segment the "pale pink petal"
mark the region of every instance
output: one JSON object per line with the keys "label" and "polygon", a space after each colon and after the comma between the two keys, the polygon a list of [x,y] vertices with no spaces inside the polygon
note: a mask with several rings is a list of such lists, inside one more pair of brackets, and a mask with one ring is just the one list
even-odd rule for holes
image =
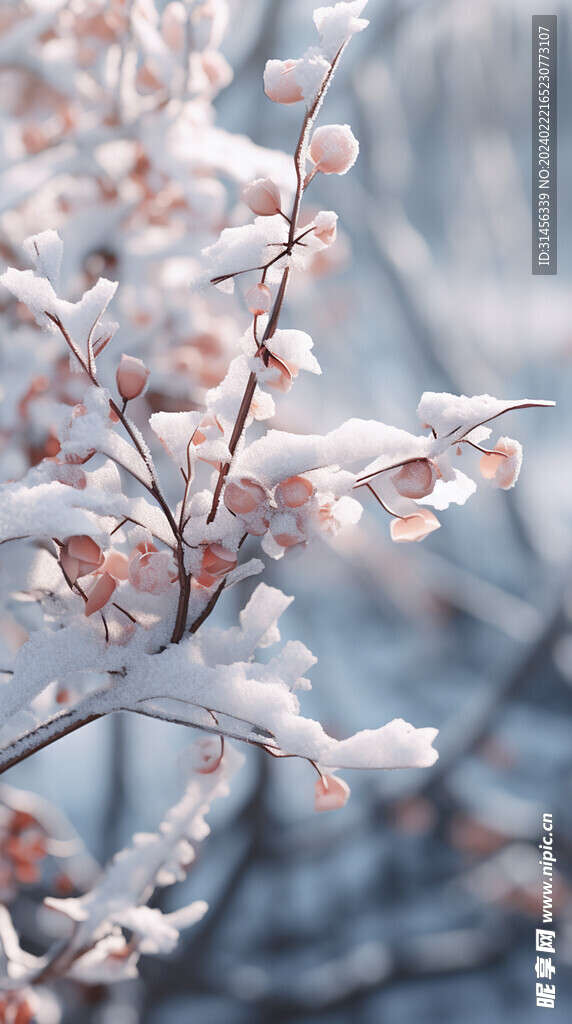
{"label": "pale pink petal", "polygon": [[85,615],[89,616],[104,607],[110,599],[118,585],[116,580],[109,573],[105,573],[99,577],[90,591],[85,606]]}
{"label": "pale pink petal", "polygon": [[111,549],[106,555],[100,570],[108,573],[118,580],[124,580],[128,579],[129,560],[125,554]]}
{"label": "pale pink petal", "polygon": [[297,368],[295,368],[274,356],[270,354],[268,362],[268,368],[276,369],[279,373],[272,379],[265,382],[267,386],[276,390],[286,393],[290,391],[292,384],[293,378],[297,376],[298,372]]}
{"label": "pale pink petal", "polygon": [[519,442],[507,437],[503,437],[498,440],[495,446],[494,452],[503,454],[486,454],[481,457],[479,465],[483,477],[502,489],[509,489],[514,485],[518,477],[522,461],[522,447]]}
{"label": "pale pink petal", "polygon": [[346,804],[351,792],[349,786],[344,780],[331,775],[325,775],[316,781],[315,786],[315,797],[314,810],[320,812],[340,809]]}
{"label": "pale pink petal", "polygon": [[231,569],[235,567],[237,562],[236,553],[224,548],[221,544],[216,543],[207,546],[204,553],[203,558],[202,567],[205,572],[211,576],[225,575]]}
{"label": "pale pink petal", "polygon": [[96,566],[100,565],[103,559],[103,556],[100,548],[92,538],[86,535],[72,536],[67,543],[68,552],[74,557],[86,563],[90,563]]}
{"label": "pale pink petal", "polygon": [[60,551],[60,562],[66,575],[72,584],[75,583],[79,575],[79,563],[78,559],[72,557],[67,550],[67,546],[64,546]]}
{"label": "pale pink petal", "polygon": [[393,519],[390,526],[390,531],[391,537],[394,542],[407,542],[420,541],[433,531],[439,528],[441,524],[433,513],[426,509],[420,509],[417,513],[401,518]]}

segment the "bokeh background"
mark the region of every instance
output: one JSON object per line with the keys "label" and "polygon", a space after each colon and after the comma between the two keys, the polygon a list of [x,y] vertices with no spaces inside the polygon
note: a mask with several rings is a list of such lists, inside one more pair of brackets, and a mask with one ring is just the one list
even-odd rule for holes
{"label": "bokeh background", "polygon": [[[290,1024],[411,1024],[528,1024],[536,1019],[535,929],[541,926],[541,870],[537,859],[544,811],[553,814],[558,862],[554,893],[557,942],[554,1022],[569,1020],[572,1002],[571,782],[572,656],[570,396],[572,382],[571,111],[571,3],[447,0],[369,0],[370,28],[351,42],[326,101],[321,123],[349,123],[360,141],[360,159],[348,176],[315,180],[308,202],[339,212],[340,235],[326,265],[292,283],[283,324],[311,332],[324,375],[302,380],[278,404],[277,427],[322,433],[355,414],[416,431],[415,409],[423,390],[557,400],[556,409],[511,412],[498,429],[523,441],[525,456],[519,485],[508,493],[481,488],[466,505],[441,514],[443,528],[418,545],[393,546],[382,510],[367,499],[359,527],[270,564],[265,579],[297,598],[280,623],[283,638],[302,640],[318,656],[304,710],[337,737],[400,716],[417,725],[439,726],[439,761],[431,771],[345,774],[353,789],[349,805],[336,815],[313,815],[313,769],[295,761],[276,763],[251,750],[230,799],[212,811],[212,829],[185,884],[160,896],[166,908],[204,897],[212,908],[170,959],[143,958],[140,983],[66,994],[67,1019],[110,1024]],[[3,261],[17,263],[21,238],[49,226],[60,230],[68,246],[67,283],[72,293],[100,273],[120,281],[121,349],[152,358],[158,386],[147,401],[179,408],[196,404],[232,349],[234,325],[246,321],[239,301],[211,295],[192,308],[195,334],[215,333],[219,349],[176,341],[200,353],[187,359],[187,384],[169,353],[188,316],[190,299],[178,277],[227,217],[246,219],[234,205],[240,178],[219,153],[187,216],[186,233],[168,233],[178,207],[164,199],[167,221],[119,189],[119,209],[87,185],[101,136],[89,125],[90,103],[78,89],[69,145],[82,138],[81,161],[69,162],[48,130],[61,105],[46,94],[42,136],[18,155],[14,127],[30,119],[13,101],[21,76],[42,74],[42,55],[9,26],[0,49],[5,155],[1,240]],[[12,771],[7,782],[60,805],[95,860],[103,862],[136,831],[152,830],[179,790],[176,753],[190,740],[183,728],[117,717],[71,736]],[[220,47],[234,72],[234,82],[204,101],[217,126],[269,150],[294,150],[301,111],[272,105],[263,95],[260,76],[267,57],[296,57],[314,41],[310,0],[230,0],[230,22]],[[533,277],[530,272],[531,14],[558,14],[559,62],[559,244],[557,277]],[[63,355],[3,299],[4,433],[25,390],[13,351],[15,318],[19,343],[44,365]],[[49,412],[28,403],[16,444],[4,450],[5,476],[17,476],[46,444]],[[175,162],[155,167],[157,128],[147,115],[116,127],[167,180],[164,191],[186,196]],[[22,890],[13,913],[31,948],[38,940],[37,900],[50,888],[48,876]],[[233,624],[250,591],[246,583],[218,604],[216,624]],[[286,161],[248,148],[253,176],[267,166],[287,182]],[[47,23],[80,4],[29,4]],[[27,613],[15,604],[2,641],[10,646]],[[144,277],[151,266],[164,268],[152,285]],[[163,317],[162,286],[169,291],[169,318]]]}

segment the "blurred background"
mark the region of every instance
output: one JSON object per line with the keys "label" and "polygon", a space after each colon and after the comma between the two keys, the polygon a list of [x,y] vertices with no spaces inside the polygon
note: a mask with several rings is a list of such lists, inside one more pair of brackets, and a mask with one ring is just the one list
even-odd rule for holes
{"label": "blurred background", "polygon": [[[557,400],[556,409],[511,412],[494,431],[521,439],[525,457],[518,486],[508,493],[480,488],[464,508],[453,506],[440,516],[443,527],[419,545],[391,545],[388,518],[366,496],[360,526],[268,565],[265,580],[297,599],[279,623],[283,638],[302,640],[318,658],[303,709],[338,737],[397,718],[438,727],[439,762],[431,770],[344,774],[353,789],[348,807],[332,816],[312,813],[313,769],[293,760],[277,763],[251,750],[230,798],[212,811],[212,830],[184,884],[160,894],[165,909],[204,897],[211,909],[169,959],[142,958],[141,981],[110,988],[65,990],[65,1021],[159,1024],[319,1024],[478,1024],[536,1021],[535,929],[541,926],[541,814],[553,813],[557,863],[553,896],[557,937],[555,1022],[569,1020],[572,1003],[571,782],[572,650],[570,408],[572,378],[571,113],[570,4],[503,0],[369,0],[369,28],[351,41],[326,100],[320,123],[349,123],[360,142],[360,160],[345,178],[317,176],[306,203],[339,212],[338,241],[289,291],[282,324],[310,332],[324,375],[298,380],[290,395],[278,399],[275,427],[323,433],[351,416],[379,419],[416,432],[416,406],[423,390]],[[187,283],[199,267],[200,251],[224,225],[249,219],[237,196],[244,181],[270,173],[286,191],[291,179],[290,161],[302,112],[269,103],[260,86],[265,59],[296,57],[315,42],[310,0],[231,0],[225,29],[222,3],[194,3],[197,54],[191,84],[157,61],[136,18],[152,23],[149,4],[31,1],[0,5],[1,188],[0,249],[3,264],[24,266],[20,243],[28,234],[55,227],[65,240],[64,289],[74,299],[100,275],[119,280],[115,351],[128,351],[150,362],[153,384],[138,412],[197,407],[222,374],[248,318],[239,296],[191,295]],[[175,753],[190,741],[183,728],[118,716],[72,735],[12,771],[0,796],[6,807],[23,806],[19,790],[38,794],[48,820],[59,806],[87,845],[83,865],[103,862],[136,831],[152,830],[180,791]],[[61,402],[77,402],[58,338],[40,335],[22,309],[2,294],[2,479],[15,478],[54,449],[52,390]],[[557,277],[533,277],[530,272],[531,14],[559,15],[559,244]],[[7,892],[16,924],[34,952],[43,939],[38,900],[63,882],[61,869],[43,860],[37,871]],[[14,651],[34,623],[16,594],[0,627],[5,651]],[[232,625],[253,588],[246,582],[218,604],[215,625]],[[121,72],[132,61],[137,97]]]}

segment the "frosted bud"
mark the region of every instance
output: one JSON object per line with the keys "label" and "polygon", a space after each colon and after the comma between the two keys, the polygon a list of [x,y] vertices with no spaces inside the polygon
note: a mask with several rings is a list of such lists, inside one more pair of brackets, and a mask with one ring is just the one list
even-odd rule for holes
{"label": "frosted bud", "polygon": [[284,481],[277,486],[274,495],[276,502],[279,507],[298,508],[307,502],[312,495],[314,489],[312,483],[302,476],[293,476]]}
{"label": "frosted bud", "polygon": [[120,365],[117,370],[116,377],[117,385],[119,393],[123,399],[128,401],[139,397],[145,390],[150,371],[140,359],[123,354]]}
{"label": "frosted bud", "polygon": [[71,583],[75,583],[77,579],[93,572],[102,564],[104,557],[100,548],[88,535],[79,535],[70,538],[60,551],[60,562]]}
{"label": "frosted bud", "polygon": [[116,580],[108,573],[104,573],[99,577],[89,593],[85,607],[85,615],[89,616],[102,608],[107,604],[114,592],[118,584]]}
{"label": "frosted bud", "polygon": [[246,292],[245,299],[247,307],[250,313],[255,316],[261,315],[267,313],[270,309],[272,302],[272,297],[270,289],[265,284],[257,283]]}
{"label": "frosted bud", "polygon": [[242,201],[256,214],[262,216],[273,216],[281,212],[281,198],[279,190],[275,183],[269,178],[257,179],[246,185],[241,194]]}
{"label": "frosted bud", "polygon": [[265,67],[264,76],[264,91],[271,100],[278,103],[289,104],[303,100],[303,91],[296,79],[295,70],[299,62],[291,59],[285,61],[277,60],[268,60]]}
{"label": "frosted bud", "polygon": [[150,551],[144,554],[137,554],[131,557],[128,566],[128,578],[131,585],[137,592],[151,593],[155,595],[168,592],[177,575],[172,571],[171,557],[168,552],[158,552]]}
{"label": "frosted bud", "polygon": [[229,510],[237,514],[247,514],[252,512],[265,500],[266,494],[263,488],[254,482],[246,478],[241,478],[240,482],[230,481],[226,484],[224,494],[224,503]]}
{"label": "frosted bud", "polygon": [[426,509],[421,509],[417,512],[400,519],[393,519],[390,526],[390,531],[391,537],[394,542],[406,542],[421,541],[433,531],[439,528],[441,524],[433,513]]}
{"label": "frosted bud", "polygon": [[264,536],[268,530],[270,522],[270,518],[268,508],[264,506],[259,506],[257,510],[251,514],[245,524],[245,529],[251,536]]}
{"label": "frosted bud", "polygon": [[493,453],[482,455],[479,465],[483,477],[488,480],[495,486],[504,489],[510,489],[517,480],[522,462],[522,447],[519,442],[504,436],[498,440]]}
{"label": "frosted bud", "polygon": [[315,784],[315,797],[314,810],[318,812],[340,809],[346,804],[351,792],[347,783],[343,780],[331,775],[324,775]]}
{"label": "frosted bud", "polygon": [[353,165],[357,158],[359,150],[359,144],[348,125],[326,125],[318,128],[314,131],[311,141],[309,152],[317,170],[326,174],[336,173],[345,174]]}
{"label": "frosted bud", "polygon": [[330,211],[321,211],[315,219],[314,233],[315,237],[325,245],[329,246],[335,241],[337,232],[337,218],[336,214]]}
{"label": "frosted bud", "polygon": [[437,476],[436,467],[429,459],[420,459],[413,462],[403,465],[399,471],[391,476],[391,480],[399,494],[407,498],[418,499],[425,497],[433,491]]}

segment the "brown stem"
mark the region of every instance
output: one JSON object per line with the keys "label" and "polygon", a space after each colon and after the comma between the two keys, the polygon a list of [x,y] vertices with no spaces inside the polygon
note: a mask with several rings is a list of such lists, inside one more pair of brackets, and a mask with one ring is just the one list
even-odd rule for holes
{"label": "brown stem", "polygon": [[199,628],[210,615],[214,608],[224,588],[225,581],[224,579],[209,600],[203,611],[192,624],[189,631],[192,634],[196,633]]}
{"label": "brown stem", "polygon": [[[184,557],[181,532],[162,493],[153,460],[148,455],[124,412],[126,404],[121,408],[111,398],[108,404],[121,422],[151,476],[151,486],[136,476],[139,481],[154,497],[164,514],[174,535],[177,545],[176,551],[179,574],[179,599],[174,629],[170,642],[178,644],[185,630],[190,592],[190,579],[185,572]],[[85,364],[80,352],[73,340],[59,318],[45,311],[48,318],[58,327],[70,349],[93,384],[99,388],[100,385],[95,375],[95,368]]]}
{"label": "brown stem", "polygon": [[[0,763],[0,775],[15,765],[20,763],[38,751],[50,745],[63,737],[104,716],[107,712],[94,712],[82,717],[76,717],[73,711],[64,711],[36,727],[31,732],[20,737],[8,746],[12,747],[13,753]],[[61,727],[57,726],[61,722]]]}

